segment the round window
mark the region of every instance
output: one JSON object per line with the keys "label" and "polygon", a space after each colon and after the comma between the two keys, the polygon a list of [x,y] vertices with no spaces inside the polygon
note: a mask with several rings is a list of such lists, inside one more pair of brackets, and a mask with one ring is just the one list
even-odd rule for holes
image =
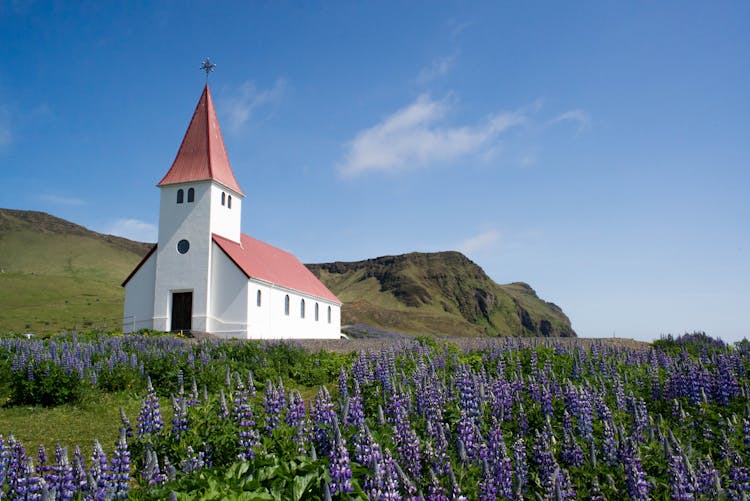
{"label": "round window", "polygon": [[184,254],[188,252],[190,245],[188,240],[183,239],[179,241],[177,245],[177,249],[180,254]]}

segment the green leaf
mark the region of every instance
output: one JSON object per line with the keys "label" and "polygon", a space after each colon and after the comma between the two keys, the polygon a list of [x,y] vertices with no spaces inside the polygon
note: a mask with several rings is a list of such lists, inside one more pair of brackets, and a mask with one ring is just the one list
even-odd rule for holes
{"label": "green leaf", "polygon": [[317,475],[314,473],[308,473],[307,475],[294,477],[292,485],[292,495],[294,501],[300,501],[305,493],[310,487],[313,481]]}

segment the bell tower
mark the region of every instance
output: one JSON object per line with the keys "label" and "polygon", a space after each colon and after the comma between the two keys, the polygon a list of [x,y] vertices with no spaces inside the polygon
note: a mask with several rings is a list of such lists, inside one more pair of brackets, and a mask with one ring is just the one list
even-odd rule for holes
{"label": "bell tower", "polygon": [[154,329],[168,331],[183,330],[206,331],[210,315],[210,300],[212,236],[215,234],[240,244],[241,212],[244,195],[234,176],[228,157],[208,84],[206,84],[172,166],[157,185],[160,189],[160,210],[154,294]]}

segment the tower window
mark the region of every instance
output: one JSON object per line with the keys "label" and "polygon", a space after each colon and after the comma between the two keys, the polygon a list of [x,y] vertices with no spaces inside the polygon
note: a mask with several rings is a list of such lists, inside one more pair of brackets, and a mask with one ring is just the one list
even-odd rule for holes
{"label": "tower window", "polygon": [[289,295],[286,295],[285,297],[284,310],[285,315],[287,315],[287,317],[290,313],[290,300]]}
{"label": "tower window", "polygon": [[260,307],[262,303],[261,302],[261,290],[258,290],[257,292],[256,303],[258,307]]}
{"label": "tower window", "polygon": [[187,202],[190,203],[194,202],[195,196],[195,191],[192,187],[188,189],[187,194]]}
{"label": "tower window", "polygon": [[227,199],[227,206],[230,210],[231,209],[232,203],[232,197],[230,194]]}
{"label": "tower window", "polygon": [[319,304],[317,303],[315,304],[315,308],[314,315],[315,321],[318,321],[319,319]]}
{"label": "tower window", "polygon": [[221,204],[223,207],[226,203],[226,195],[223,191],[221,198]]}
{"label": "tower window", "polygon": [[177,194],[177,199],[176,203],[180,204],[183,203],[184,199],[184,190],[182,189],[178,189]]}
{"label": "tower window", "polygon": [[327,320],[330,325],[331,322],[332,314],[330,305],[329,307],[328,305],[327,316]]}
{"label": "tower window", "polygon": [[301,299],[300,308],[300,316],[303,320],[305,317],[305,300],[303,299]]}

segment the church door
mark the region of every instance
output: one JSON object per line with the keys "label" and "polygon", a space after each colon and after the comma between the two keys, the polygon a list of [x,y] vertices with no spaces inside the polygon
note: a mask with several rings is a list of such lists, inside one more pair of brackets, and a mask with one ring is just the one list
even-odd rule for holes
{"label": "church door", "polygon": [[177,292],[172,294],[172,304],[171,327],[171,331],[191,331],[192,309],[192,292]]}

